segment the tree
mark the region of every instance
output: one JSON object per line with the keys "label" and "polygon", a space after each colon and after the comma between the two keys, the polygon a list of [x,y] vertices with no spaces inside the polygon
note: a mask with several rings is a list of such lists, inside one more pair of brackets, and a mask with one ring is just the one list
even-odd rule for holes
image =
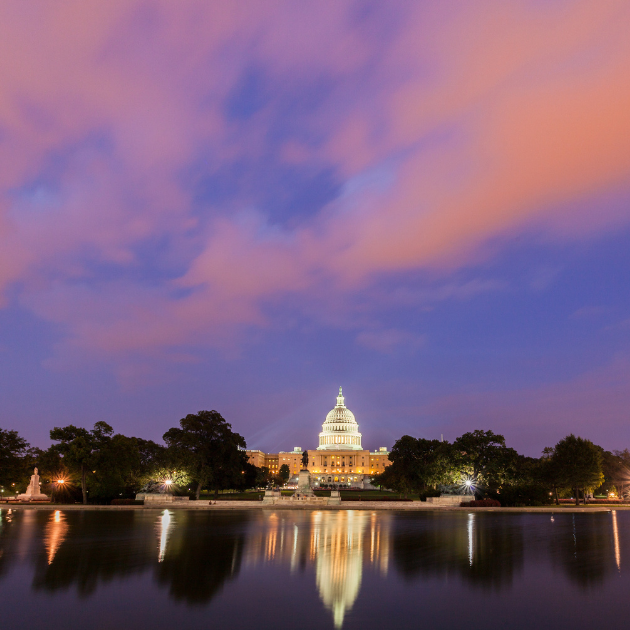
{"label": "tree", "polygon": [[288,465],[284,464],[280,467],[278,475],[282,480],[284,484],[285,483],[289,480],[290,476],[290,469]]}
{"label": "tree", "polygon": [[256,487],[259,475],[260,469],[254,465],[246,461],[243,468],[239,489],[244,490],[251,488]]}
{"label": "tree", "polygon": [[[46,450],[36,449],[35,459],[35,463],[39,470],[39,474],[44,486],[44,493],[50,495],[53,503],[74,503],[81,499],[81,492],[78,486],[73,483],[73,471],[68,468],[67,464],[58,449],[58,445],[52,445]],[[58,483],[58,479],[64,479],[63,483]]]}
{"label": "tree", "polygon": [[218,493],[219,489],[238,487],[245,469],[246,458],[244,452],[238,449],[244,449],[246,445],[244,438],[231,430],[231,426],[218,412],[214,411],[201,411],[196,414],[189,414],[180,420],[180,428],[171,428],[162,437],[178,462],[186,469],[196,486],[196,498],[199,499],[202,487],[206,486]]}
{"label": "tree", "polygon": [[269,467],[264,466],[257,469],[257,474],[255,482],[256,487],[266,487],[270,483],[271,477]]}
{"label": "tree", "polygon": [[482,484],[489,488],[497,488],[506,483],[514,482],[516,478],[516,470],[518,463],[518,453],[513,449],[505,446],[505,438],[501,435],[495,434],[491,431],[476,430],[462,435],[454,441],[453,446],[458,453],[462,473],[470,475],[477,484]]}
{"label": "tree", "polygon": [[392,464],[385,469],[382,474],[374,478],[373,483],[380,486],[390,488],[406,495],[412,492],[419,492],[427,488],[451,481],[456,470],[453,463],[453,455],[452,446],[447,442],[441,442],[437,440],[428,440],[405,435],[396,442],[388,456]]}
{"label": "tree", "polygon": [[80,475],[83,504],[87,504],[87,473],[93,468],[98,454],[111,439],[112,427],[103,421],[99,421],[94,425],[94,429],[90,431],[84,428],[71,425],[62,428],[56,427],[50,431],[50,437],[53,441],[60,442],[55,447],[63,457],[65,462],[68,466],[77,468]]}
{"label": "tree", "polygon": [[602,457],[602,472],[604,476],[604,481],[601,486],[597,489],[599,492],[607,494],[611,491],[616,491],[619,497],[623,496],[624,492],[624,486],[630,478],[628,465],[630,462],[630,454],[627,450],[610,452],[598,446]]}
{"label": "tree", "polygon": [[96,472],[89,478],[90,495],[91,499],[108,500],[121,497],[133,498],[136,494],[148,480],[149,474],[154,472],[164,461],[164,447],[148,440],[116,434],[95,454],[93,467]]}
{"label": "tree", "polygon": [[602,457],[600,449],[590,441],[571,434],[557,443],[554,450],[553,461],[558,471],[558,477],[562,486],[574,488],[576,505],[579,505],[579,489],[583,491],[588,488],[596,488],[603,482],[604,478],[602,472]]}
{"label": "tree", "polygon": [[557,460],[554,457],[554,448],[550,447],[545,447],[542,452],[542,456],[540,461],[541,465],[541,481],[553,489],[555,504],[559,505],[558,489],[562,486],[563,481],[561,477]]}
{"label": "tree", "polygon": [[26,468],[28,465],[27,458],[31,451],[28,442],[15,431],[7,431],[0,428],[0,486],[12,487],[11,484],[16,483],[20,483],[26,475]]}
{"label": "tree", "polygon": [[630,480],[630,452],[627,448],[622,451],[617,450],[613,451],[614,456],[616,457],[619,464],[619,467],[616,474],[615,483],[618,489],[619,497],[627,496],[626,486]]}

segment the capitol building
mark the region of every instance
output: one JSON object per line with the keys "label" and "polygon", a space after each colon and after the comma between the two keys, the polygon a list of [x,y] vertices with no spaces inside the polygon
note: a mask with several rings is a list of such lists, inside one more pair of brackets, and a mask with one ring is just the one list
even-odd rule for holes
{"label": "capitol building", "polygon": [[[340,386],[335,406],[327,415],[319,435],[319,445],[316,449],[308,450],[308,468],[314,485],[342,485],[361,488],[369,486],[369,481],[374,475],[382,473],[389,463],[387,447],[382,447],[372,452],[362,447],[362,435],[359,431],[359,426],[352,411],[346,407],[344,397]],[[274,474],[278,474],[282,465],[288,465],[292,476],[297,476],[302,466],[303,449],[296,446],[293,451],[267,454],[259,450],[247,450],[249,462],[259,467],[265,466]]]}

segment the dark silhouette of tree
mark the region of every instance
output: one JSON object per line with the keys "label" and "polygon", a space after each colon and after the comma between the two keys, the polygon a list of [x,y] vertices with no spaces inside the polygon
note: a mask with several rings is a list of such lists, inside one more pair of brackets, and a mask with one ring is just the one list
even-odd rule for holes
{"label": "dark silhouette of tree", "polygon": [[289,480],[290,476],[290,469],[288,465],[284,464],[280,467],[278,476],[282,479],[283,483],[285,483]]}
{"label": "dark silhouette of tree", "polygon": [[244,438],[231,430],[231,426],[218,412],[214,411],[201,411],[196,414],[190,414],[180,420],[180,428],[171,428],[164,434],[163,438],[175,459],[188,473],[196,485],[195,498],[199,499],[202,487],[207,487],[217,494],[220,489],[237,488],[242,482],[242,477],[247,458],[242,450],[246,445]]}
{"label": "dark silhouette of tree", "polygon": [[258,487],[262,487],[266,486],[270,483],[271,479],[270,469],[264,466],[257,469],[257,474],[255,484]]}
{"label": "dark silhouette of tree", "polygon": [[5,495],[8,490],[16,491],[18,487],[21,489],[30,474],[32,474],[32,468],[30,458],[33,452],[26,440],[19,435],[17,431],[0,429],[0,486],[5,487]]}
{"label": "dark silhouette of tree", "polygon": [[576,505],[579,505],[579,491],[600,486],[604,479],[602,472],[602,457],[600,448],[595,445],[590,441],[571,434],[556,444],[553,456],[553,464],[557,467],[560,483],[565,487],[574,488]]}
{"label": "dark silhouette of tree", "polygon": [[461,471],[472,476],[478,485],[482,485],[487,489],[498,489],[502,484],[515,482],[517,478],[518,454],[514,449],[506,447],[504,437],[489,431],[477,430],[462,435],[453,442],[453,449],[458,452]]}
{"label": "dark silhouette of tree", "polygon": [[452,447],[448,442],[442,442],[435,440],[418,439],[405,435],[396,442],[388,456],[392,463],[379,475],[373,478],[373,482],[377,485],[395,490],[406,495],[415,492],[420,492],[429,487],[452,482],[457,472],[456,462]]}
{"label": "dark silhouette of tree", "polygon": [[77,468],[80,476],[83,504],[87,504],[87,473],[92,470],[97,460],[99,452],[106,447],[111,438],[113,431],[112,427],[103,421],[96,423],[91,431],[84,428],[71,425],[62,428],[56,427],[50,431],[50,438],[58,443],[55,447],[64,458],[64,462],[69,468]]}
{"label": "dark silhouette of tree", "polygon": [[99,450],[95,457],[94,466],[95,473],[90,477],[89,483],[91,499],[105,501],[117,498],[133,498],[137,492],[141,489],[153,472],[164,464],[164,447],[148,440],[116,434]]}

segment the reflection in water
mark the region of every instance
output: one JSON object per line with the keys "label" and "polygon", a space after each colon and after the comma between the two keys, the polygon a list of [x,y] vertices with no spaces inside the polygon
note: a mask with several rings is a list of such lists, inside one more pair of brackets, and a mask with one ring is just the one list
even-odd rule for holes
{"label": "reflection in water", "polygon": [[613,509],[612,514],[612,520],[613,530],[614,546],[615,560],[617,568],[619,572],[621,567],[620,562],[621,555],[620,552],[619,535],[617,519],[617,511]]}
{"label": "reflection in water", "polygon": [[474,550],[473,541],[473,535],[474,517],[474,513],[469,513],[468,516],[468,551],[469,565],[472,566],[473,562],[473,548]]}
{"label": "reflection in water", "polygon": [[[28,510],[37,517],[37,526],[43,530],[45,546],[35,557],[35,574],[33,580],[33,589],[49,592],[56,592],[75,587],[80,598],[92,596],[99,586],[145,570],[151,558],[155,558],[155,539],[152,531],[153,517],[140,517],[131,511],[111,512],[89,511],[73,512],[60,510],[68,530],[63,541],[59,540],[54,550],[47,538],[48,528],[59,527],[62,523],[55,523],[49,512]],[[54,551],[51,564],[49,560],[51,549]]]}
{"label": "reflection in water", "polygon": [[11,508],[7,510],[0,510],[0,577],[7,572],[15,556],[7,553],[15,548],[17,531],[13,524],[14,512]]}
{"label": "reflection in water", "polygon": [[235,579],[239,574],[245,543],[245,528],[251,517],[250,512],[210,513],[180,510],[176,514],[168,539],[163,559],[155,567],[155,576],[158,584],[167,586],[170,595],[173,599],[193,605],[207,604],[223,587],[226,582]]}
{"label": "reflection in water", "polygon": [[375,566],[384,577],[388,572],[391,513],[379,514],[356,510],[337,511],[292,512],[273,512],[267,516],[262,528],[249,537],[246,555],[248,566],[252,567],[262,562],[269,563],[288,564],[291,571],[311,565],[315,566],[315,581],[321,599],[327,609],[331,611],[335,627],[341,629],[346,613],[352,609],[360,590],[364,566]]}
{"label": "reflection in water", "polygon": [[159,533],[159,537],[160,543],[159,547],[158,562],[162,561],[164,557],[169,534],[172,527],[171,518],[171,514],[168,510],[164,510],[162,517],[159,520],[157,526]]}
{"label": "reflection in water", "polygon": [[65,515],[59,510],[56,510],[50,517],[45,529],[44,543],[47,551],[47,560],[49,565],[52,563],[59,548],[65,539],[68,530],[68,526]]}
{"label": "reflection in water", "polygon": [[[176,513],[165,511],[156,520],[154,511],[101,512],[97,511],[63,512],[57,517],[49,512],[29,510],[30,518],[37,519],[34,526],[43,528],[45,546],[35,557],[34,589],[56,592],[76,587],[79,596],[85,598],[94,595],[100,585],[153,570],[158,584],[168,587],[171,597],[192,604],[208,603],[219,590],[224,582],[238,575],[244,542],[243,526],[250,520],[248,513],[210,514],[182,511]],[[160,547],[156,555],[156,526]],[[39,537],[33,534],[30,543],[35,543]],[[0,531],[0,548],[4,538]]]}
{"label": "reflection in water", "polygon": [[[159,630],[175,627],[184,607],[172,605],[173,600],[190,607],[213,605],[211,612],[189,610],[186,628],[206,628],[210,613],[228,615],[223,625],[245,629],[271,614],[277,627],[287,627],[301,610],[314,627],[358,628],[391,627],[376,601],[379,595],[396,600],[396,615],[408,614],[397,627],[411,627],[421,616],[428,628],[470,627],[470,617],[450,618],[453,600],[491,608],[503,628],[521,602],[563,599],[576,609],[586,601],[584,590],[603,596],[630,586],[623,555],[630,547],[630,512],[540,515],[491,512],[373,512],[366,510],[277,510],[209,512],[186,510],[73,511],[19,510],[0,510],[0,589],[6,581],[22,599],[66,606],[102,607],[115,594],[134,602],[139,615],[149,615],[158,608],[160,617],[146,624]],[[133,624],[121,612],[113,611],[110,627],[126,628]],[[551,628],[555,607],[540,610],[548,622],[537,627]],[[247,574],[237,588],[226,588],[243,573]],[[587,628],[584,610],[580,608],[581,628]],[[514,628],[534,627],[530,624],[514,622]],[[26,586],[18,592],[16,577]],[[597,614],[612,608],[602,605]],[[247,606],[240,605],[247,596]]]}
{"label": "reflection in water", "polygon": [[328,512],[315,514],[316,522],[312,532],[312,537],[316,554],[316,581],[318,590],[325,606],[332,611],[335,627],[341,628],[346,612],[351,609],[359,593],[362,575],[362,553],[363,541],[368,515],[362,512],[346,511],[334,513]]}
{"label": "reflection in water", "polygon": [[[611,526],[608,513],[592,513],[590,514],[575,514],[558,517],[548,539],[549,551],[554,566],[560,566],[572,582],[583,588],[589,588],[603,583],[606,577],[619,570],[621,563],[621,548],[619,542],[619,531],[615,527],[615,520]],[[616,555],[619,548],[619,556]]]}
{"label": "reflection in water", "polygon": [[451,575],[457,575],[474,586],[491,587],[498,590],[510,587],[515,573],[522,571],[524,552],[524,529],[519,521],[506,515],[430,512],[421,516],[410,513],[396,515],[392,538],[392,555],[395,566],[405,579],[436,577],[447,578]]}

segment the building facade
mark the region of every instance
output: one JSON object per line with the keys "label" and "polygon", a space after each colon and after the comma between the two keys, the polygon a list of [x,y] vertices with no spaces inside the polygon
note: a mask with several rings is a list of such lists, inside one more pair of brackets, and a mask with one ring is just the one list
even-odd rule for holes
{"label": "building facade", "polygon": [[[308,469],[315,485],[337,485],[357,487],[367,487],[372,476],[382,473],[390,463],[388,450],[384,446],[372,452],[362,447],[362,438],[358,424],[353,413],[345,405],[345,400],[340,387],[336,405],[327,415],[319,435],[319,445],[316,449],[308,450]],[[303,449],[296,446],[293,451],[267,454],[259,450],[247,450],[249,462],[259,467],[266,466],[273,474],[277,474],[283,464],[288,465],[292,477],[297,476],[302,466]]]}

